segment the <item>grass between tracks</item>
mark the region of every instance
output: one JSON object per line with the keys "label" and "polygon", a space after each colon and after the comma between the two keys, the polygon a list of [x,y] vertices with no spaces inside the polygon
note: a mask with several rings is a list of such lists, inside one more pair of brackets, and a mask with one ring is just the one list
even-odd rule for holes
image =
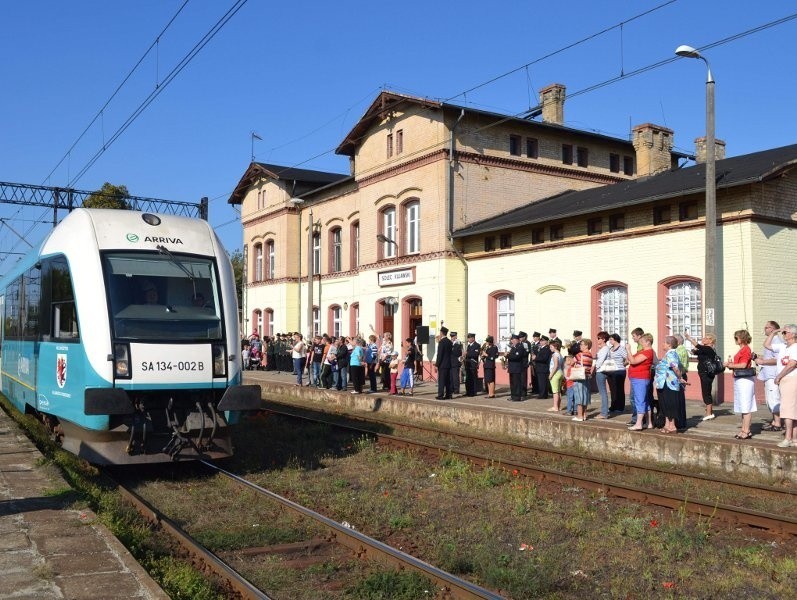
{"label": "grass between tracks", "polygon": [[150,574],[171,598],[178,600],[214,600],[224,598],[224,593],[188,562],[174,556],[174,549],[167,538],[153,530],[131,506],[121,500],[110,482],[95,468],[73,455],[62,450],[50,439],[41,423],[30,415],[21,415],[13,409],[6,398],[0,394],[0,407],[20,425],[44,455],[42,461],[58,468],[72,488],[50,490],[46,495],[63,497],[66,505],[75,509],[89,507],[96,513],[98,518],[128,549],[134,557]]}
{"label": "grass between tracks", "polygon": [[[327,428],[269,417],[249,420],[237,432],[237,453],[228,466],[259,484],[437,566],[511,598],[660,598],[791,597],[797,568],[793,542],[768,542],[714,522],[710,516],[695,518],[681,511],[664,511],[605,496],[579,488],[535,483],[497,465],[480,471],[448,454],[430,462],[409,452],[383,451],[366,438],[349,438]],[[145,494],[157,497],[158,506],[170,505],[173,516],[210,544],[221,543],[226,550],[260,544],[304,539],[313,532],[302,531],[284,515],[264,513],[246,493],[233,492],[232,485],[212,477],[192,486],[190,505],[173,492],[174,482],[149,482]],[[371,574],[366,587],[345,587],[337,592],[324,589],[324,579],[338,568],[332,562],[318,565],[301,577],[272,558],[253,576],[279,598],[428,598],[428,587],[421,586],[397,595],[387,573]],[[193,504],[207,507],[201,516],[188,508]],[[308,582],[315,591],[308,596]]]}

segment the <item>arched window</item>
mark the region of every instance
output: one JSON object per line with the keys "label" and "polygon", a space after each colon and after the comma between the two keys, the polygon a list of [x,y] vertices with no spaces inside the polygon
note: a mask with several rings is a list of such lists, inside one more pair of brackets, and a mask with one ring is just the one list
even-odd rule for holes
{"label": "arched window", "polygon": [[380,225],[381,233],[386,239],[381,246],[381,258],[395,258],[397,248],[396,235],[396,212],[395,207],[391,206],[386,208],[380,213],[381,217],[381,221]]}
{"label": "arched window", "polygon": [[264,257],[263,254],[263,245],[259,243],[254,246],[254,272],[253,281],[263,281],[263,261]]}
{"label": "arched window", "polygon": [[267,264],[266,277],[269,279],[274,279],[275,275],[275,244],[273,240],[269,240],[266,244],[267,258]]}
{"label": "arched window", "polygon": [[339,226],[330,230],[330,272],[340,272],[342,269],[342,230]]}
{"label": "arched window", "polygon": [[[263,332],[263,317],[262,313],[260,309],[255,309],[252,313],[252,320],[254,327],[253,331],[257,331],[262,338]],[[251,332],[247,332],[246,331],[247,335]]]}
{"label": "arched window", "polygon": [[690,336],[699,340],[702,336],[703,331],[702,314],[702,292],[701,283],[697,278],[683,277],[679,276],[666,279],[659,283],[659,322],[663,324],[663,329],[658,332],[661,337],[665,336],[679,334],[683,335],[684,331],[688,331]]}
{"label": "arched window", "polygon": [[320,309],[316,306],[314,306],[313,311],[313,335],[320,335]]}
{"label": "arched window", "polygon": [[330,327],[331,335],[338,337],[342,334],[342,308],[338,305],[332,305],[329,309],[329,315]]}
{"label": "arched window", "polygon": [[613,282],[594,287],[596,312],[596,325],[599,331],[605,331],[610,334],[615,333],[619,334],[624,341],[628,339],[628,287],[620,282]]}
{"label": "arched window", "polygon": [[354,303],[349,306],[349,335],[353,337],[357,335],[360,331],[359,321],[360,319],[360,314],[359,303]]}
{"label": "arched window", "polygon": [[498,340],[508,342],[515,327],[515,302],[513,294],[505,294],[496,298],[497,330]]}
{"label": "arched window", "polygon": [[351,246],[350,267],[351,269],[355,269],[360,265],[359,254],[359,236],[360,232],[359,221],[356,221],[351,224],[351,231],[350,242]]}
{"label": "arched window", "polygon": [[420,203],[417,199],[405,204],[405,248],[407,254],[414,254],[420,252]]}
{"label": "arched window", "polygon": [[263,333],[268,336],[274,336],[274,313],[273,309],[268,308],[265,310],[266,316],[265,321],[266,329]]}

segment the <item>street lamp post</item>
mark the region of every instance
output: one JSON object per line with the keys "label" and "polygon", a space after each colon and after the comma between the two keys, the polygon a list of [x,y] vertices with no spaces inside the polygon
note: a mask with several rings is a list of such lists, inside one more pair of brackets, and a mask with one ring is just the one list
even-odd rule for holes
{"label": "street lamp post", "polygon": [[717,232],[715,158],[715,84],[708,60],[695,49],[686,45],[681,45],[674,51],[678,56],[703,60],[707,68],[706,93],[706,126],[705,195],[705,267],[703,296],[704,308],[704,333],[715,333],[717,298],[716,248]]}
{"label": "street lamp post", "polygon": [[302,230],[302,213],[301,206],[304,202],[303,198],[293,197],[290,201],[297,210],[298,218],[298,233],[297,238],[299,242],[297,245],[297,269],[298,267],[297,279],[299,288],[297,294],[297,326],[295,331],[301,331],[301,279],[302,255],[301,230]]}

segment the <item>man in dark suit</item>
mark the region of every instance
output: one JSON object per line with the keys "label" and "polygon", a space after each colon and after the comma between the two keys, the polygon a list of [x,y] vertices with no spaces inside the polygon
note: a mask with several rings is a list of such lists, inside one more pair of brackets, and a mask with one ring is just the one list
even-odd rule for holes
{"label": "man in dark suit", "polygon": [[476,384],[478,371],[479,359],[481,348],[475,339],[475,334],[469,332],[467,336],[468,342],[465,351],[465,374],[466,396],[471,397],[476,395]]}
{"label": "man in dark suit", "polygon": [[550,386],[549,381],[549,371],[550,367],[551,351],[548,345],[549,340],[548,336],[541,336],[540,342],[540,346],[535,356],[534,360],[535,376],[537,384],[537,392],[540,399],[547,399]]}
{"label": "man in dark suit", "polygon": [[574,330],[573,335],[573,340],[570,345],[568,349],[568,354],[575,357],[581,351],[580,348],[583,333],[579,330]]}
{"label": "man in dark suit", "polygon": [[530,360],[531,345],[528,340],[528,334],[522,330],[518,334],[521,346],[523,346],[525,353],[525,357],[523,363],[523,370],[521,374],[521,380],[522,394],[523,398],[528,398],[528,392],[529,380],[528,375]]}
{"label": "man in dark suit", "polygon": [[522,400],[522,379],[523,363],[527,358],[525,349],[520,342],[520,337],[516,334],[512,334],[510,341],[510,347],[506,354],[506,358],[508,365],[508,370],[510,381],[510,401],[517,402]]}
{"label": "man in dark suit", "polygon": [[436,399],[451,399],[452,395],[451,386],[451,363],[452,345],[451,341],[447,336],[449,330],[445,327],[441,327],[437,339],[436,359],[435,364],[438,370],[438,391]]}
{"label": "man in dark suit", "polygon": [[461,370],[463,359],[463,346],[461,342],[457,337],[458,336],[457,332],[450,332],[450,339],[452,344],[451,359],[451,393],[454,395],[460,395],[460,390]]}

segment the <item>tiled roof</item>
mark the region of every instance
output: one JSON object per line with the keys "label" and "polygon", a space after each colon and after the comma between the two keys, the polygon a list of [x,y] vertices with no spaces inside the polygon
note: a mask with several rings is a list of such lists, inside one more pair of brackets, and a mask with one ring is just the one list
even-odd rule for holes
{"label": "tiled roof", "polygon": [[[682,197],[702,192],[705,188],[705,163],[666,172],[655,175],[579,191],[566,192],[527,204],[497,216],[470,225],[454,231],[454,237],[458,238],[520,226],[536,224],[661,200]],[[717,190],[765,180],[797,164],[797,144],[716,161]]]}

